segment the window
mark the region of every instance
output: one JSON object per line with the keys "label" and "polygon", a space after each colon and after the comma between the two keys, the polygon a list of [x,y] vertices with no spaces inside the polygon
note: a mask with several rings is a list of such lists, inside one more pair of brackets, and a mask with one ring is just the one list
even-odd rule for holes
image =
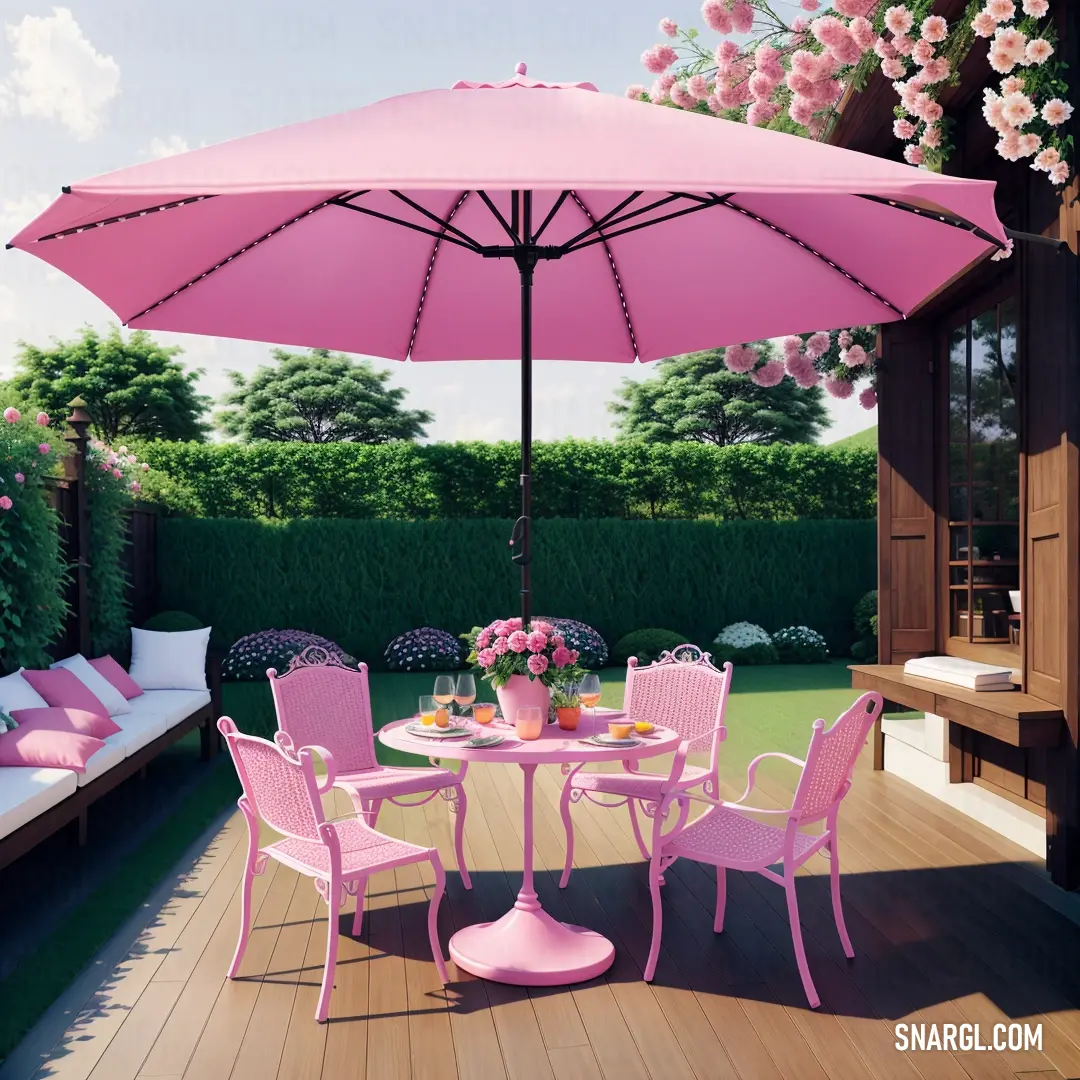
{"label": "window", "polygon": [[949,634],[966,642],[1019,645],[1019,452],[1016,390],[1017,368],[1017,303],[1012,297],[955,328],[948,337],[949,392]]}

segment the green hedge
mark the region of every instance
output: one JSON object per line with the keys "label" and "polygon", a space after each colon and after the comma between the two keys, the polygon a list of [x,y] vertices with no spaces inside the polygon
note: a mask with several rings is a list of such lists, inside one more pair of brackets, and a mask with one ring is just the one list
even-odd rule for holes
{"label": "green hedge", "polygon": [[[249,518],[386,518],[412,520],[516,517],[520,501],[518,444],[507,442],[438,444],[232,444],[150,443],[141,448],[147,460],[188,492],[188,510],[210,517]],[[876,453],[866,448],[836,450],[813,445],[717,447],[693,443],[656,445],[570,440],[534,445],[534,515],[547,518],[758,519],[872,519],[876,511]]]}
{"label": "green hedge", "polygon": [[[461,520],[441,522],[298,520],[285,522],[168,518],[159,523],[159,604],[192,612],[213,627],[214,645],[222,647],[255,630],[295,628],[319,633],[339,643],[349,653],[377,667],[387,642],[407,629],[428,624],[457,633],[518,611],[519,570],[509,560],[510,520]],[[876,546],[874,521],[670,522],[547,519],[534,524],[534,610],[589,622],[612,644],[628,632],[650,626],[677,626],[698,643],[709,643],[726,624],[749,619],[771,631],[795,624],[807,624],[826,636],[831,652],[844,654],[853,640],[852,611],[857,600],[876,583]]]}

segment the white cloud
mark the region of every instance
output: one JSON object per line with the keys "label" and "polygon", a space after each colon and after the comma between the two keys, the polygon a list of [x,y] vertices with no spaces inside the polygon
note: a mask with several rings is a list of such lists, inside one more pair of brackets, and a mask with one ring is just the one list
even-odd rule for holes
{"label": "white cloud", "polygon": [[115,60],[98,52],[85,36],[69,9],[57,7],[50,16],[26,16],[17,24],[6,26],[7,37],[12,46],[15,68],[0,93],[0,113],[18,111],[21,116],[53,120],[63,124],[81,141],[97,135],[103,123],[105,106],[119,93],[120,70]]}
{"label": "white cloud", "polygon": [[54,198],[46,193],[36,192],[21,196],[17,199],[0,199],[0,240],[6,242],[47,208]]}
{"label": "white cloud", "polygon": [[13,289],[6,285],[0,284],[0,323],[14,322],[16,316],[16,295]]}
{"label": "white cloud", "polygon": [[160,159],[182,153],[187,152],[190,148],[186,140],[181,135],[173,134],[164,139],[157,137],[152,138],[147,149],[143,153],[147,156]]}

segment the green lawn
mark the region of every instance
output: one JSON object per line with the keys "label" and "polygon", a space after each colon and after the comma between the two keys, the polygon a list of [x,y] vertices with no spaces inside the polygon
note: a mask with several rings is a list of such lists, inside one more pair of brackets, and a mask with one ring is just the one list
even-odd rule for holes
{"label": "green lawn", "polygon": [[[6,1003],[0,1014],[0,1061],[166,875],[200,834],[240,793],[234,774],[225,762],[222,767],[208,768],[204,781],[177,807],[175,813],[120,864],[115,873],[66,919],[62,927],[25,958],[0,985],[0,999]],[[816,666],[741,667],[736,670],[727,712],[728,739],[723,753],[730,761],[742,763],[764,750],[778,750],[802,756],[807,747],[814,719],[821,717],[830,723],[854,698],[844,660]],[[431,692],[432,675],[371,673],[372,712],[376,727],[415,712],[419,695]],[[226,684],[223,707],[242,731],[271,736],[275,726],[270,690],[266,683]],[[616,707],[622,704],[625,669],[608,669],[601,673],[603,688],[602,705]],[[420,763],[423,759],[397,754],[378,746],[379,758],[387,763]],[[488,685],[479,681],[479,700],[496,700]]]}
{"label": "green lawn", "polygon": [[841,448],[854,448],[867,447],[876,450],[878,443],[878,427],[873,426],[831,443],[827,444],[830,449]]}

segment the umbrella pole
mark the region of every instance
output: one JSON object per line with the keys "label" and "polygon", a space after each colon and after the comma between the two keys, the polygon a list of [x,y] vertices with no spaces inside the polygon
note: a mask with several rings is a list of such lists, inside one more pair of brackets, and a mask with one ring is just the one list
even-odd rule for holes
{"label": "umbrella pole", "polygon": [[[511,546],[517,547],[511,559],[521,567],[521,615],[523,626],[527,629],[531,619],[531,488],[532,442],[532,311],[533,273],[537,259],[537,252],[531,233],[531,191],[520,192],[520,224],[521,240],[515,245],[521,292],[521,462],[520,478],[521,494],[521,514],[515,523]],[[517,219],[518,195],[515,191],[513,208]]]}

